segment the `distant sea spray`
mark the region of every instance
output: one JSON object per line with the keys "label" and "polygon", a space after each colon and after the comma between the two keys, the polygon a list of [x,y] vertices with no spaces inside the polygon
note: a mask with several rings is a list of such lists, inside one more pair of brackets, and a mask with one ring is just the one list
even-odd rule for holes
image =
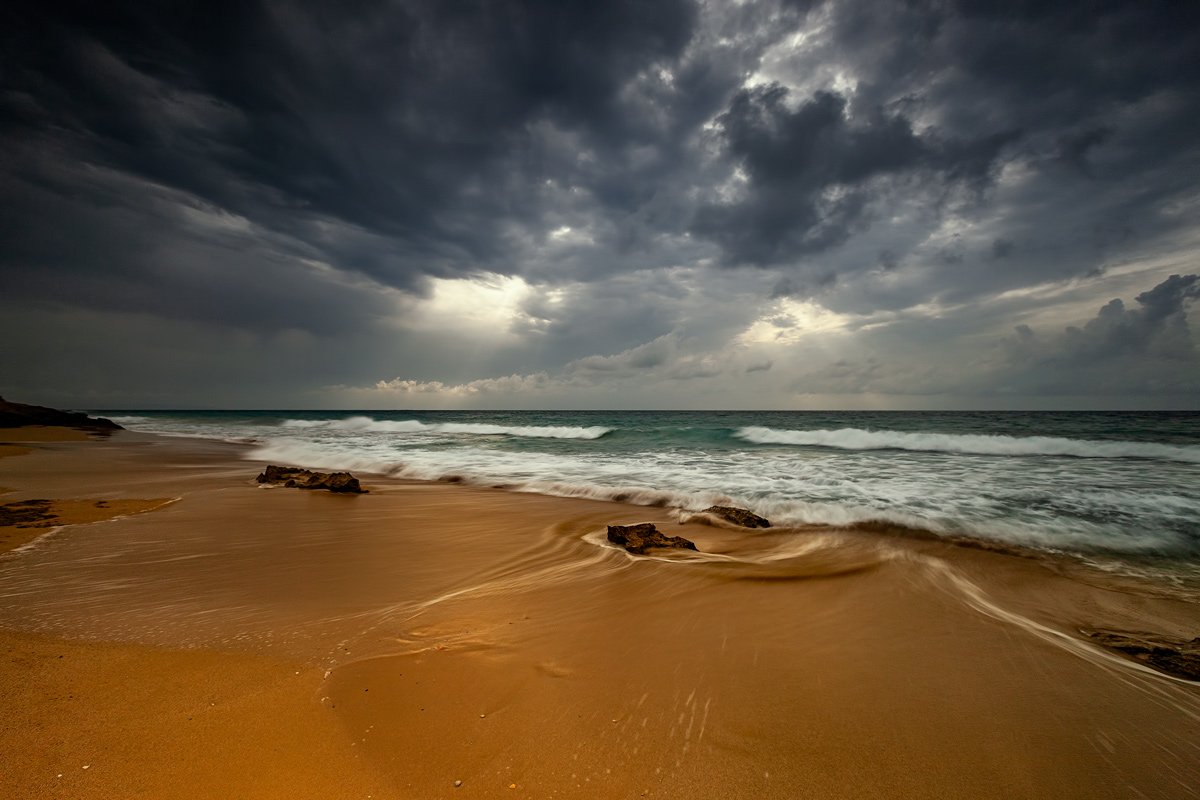
{"label": "distant sea spray", "polygon": [[899,449],[903,450],[1003,456],[1065,456],[1083,458],[1144,458],[1200,463],[1200,446],[1185,447],[1143,442],[1104,442],[1040,436],[1018,437],[1002,435],[986,435],[876,431],[848,428],[836,430],[777,430],[763,427],[751,426],[740,429],[736,435],[747,441],[759,444],[803,445],[853,450]]}
{"label": "distant sea spray", "polygon": [[415,420],[377,420],[363,415],[337,420],[319,420],[287,419],[281,426],[292,428],[328,428],[336,430],[387,433],[419,432],[485,435],[503,435],[540,438],[579,439],[596,439],[610,432],[610,428],[599,426],[582,427],[560,426],[512,426],[477,423],[434,423],[428,424]]}

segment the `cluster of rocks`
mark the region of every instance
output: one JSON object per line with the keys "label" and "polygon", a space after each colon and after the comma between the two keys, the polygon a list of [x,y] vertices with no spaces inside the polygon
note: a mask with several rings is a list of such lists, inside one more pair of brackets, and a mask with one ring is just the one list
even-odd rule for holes
{"label": "cluster of rocks", "polygon": [[[643,523],[630,526],[607,526],[607,539],[611,542],[621,545],[629,552],[643,556],[649,548],[673,548],[698,550],[693,542],[681,536],[667,536],[657,530],[653,523]],[[744,509],[721,506],[713,506],[706,509],[704,513],[715,515],[741,526],[749,528],[770,528],[769,521]]]}
{"label": "cluster of rocks", "polygon": [[360,485],[358,480],[347,472],[321,473],[299,468],[270,465],[257,478],[257,482],[262,483],[282,484],[285,486],[306,489],[323,489],[338,493],[368,493]]}
{"label": "cluster of rocks", "polygon": [[47,407],[9,402],[0,397],[0,428],[13,428],[27,426],[44,426],[67,427],[98,433],[108,433],[124,429],[119,425],[106,418],[93,418],[82,412],[67,412]]}
{"label": "cluster of rocks", "polygon": [[1133,634],[1102,630],[1090,633],[1089,637],[1098,644],[1123,652],[1168,674],[1194,681],[1200,681],[1200,636],[1190,640],[1180,640],[1143,634]]}

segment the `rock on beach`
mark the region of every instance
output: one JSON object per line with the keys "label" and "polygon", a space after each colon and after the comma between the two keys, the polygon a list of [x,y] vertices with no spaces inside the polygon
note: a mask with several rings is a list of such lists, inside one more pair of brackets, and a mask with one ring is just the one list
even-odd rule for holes
{"label": "rock on beach", "polygon": [[752,528],[768,528],[772,526],[769,521],[747,510],[739,508],[722,506],[712,506],[705,509],[703,513],[711,514],[743,527]]}
{"label": "rock on beach", "polygon": [[270,465],[257,478],[258,483],[270,483],[305,489],[324,489],[337,493],[368,493],[360,485],[358,480],[347,472],[321,473],[299,468]]}
{"label": "rock on beach", "polygon": [[1140,661],[1172,675],[1194,681],[1200,681],[1200,636],[1190,640],[1182,640],[1145,634],[1101,630],[1087,633],[1093,641],[1106,647],[1120,651]]}
{"label": "rock on beach", "polygon": [[697,550],[695,544],[683,537],[668,537],[659,532],[652,523],[643,523],[638,525],[628,526],[607,526],[607,537],[609,541],[624,546],[627,551],[635,554],[644,555],[647,549],[651,547],[674,548]]}

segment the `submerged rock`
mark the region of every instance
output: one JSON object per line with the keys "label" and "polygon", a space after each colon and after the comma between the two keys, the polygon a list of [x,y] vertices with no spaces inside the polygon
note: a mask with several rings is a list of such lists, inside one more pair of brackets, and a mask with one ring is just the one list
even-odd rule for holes
{"label": "submerged rock", "polygon": [[44,499],[29,500],[0,505],[0,527],[12,526],[22,528],[35,527],[50,527],[55,516],[52,510],[52,501]]}
{"label": "submerged rock", "polygon": [[1168,674],[1194,681],[1200,681],[1200,636],[1190,640],[1179,640],[1145,634],[1131,634],[1100,630],[1087,635],[1098,644],[1123,652]]}
{"label": "submerged rock", "polygon": [[321,473],[299,468],[270,465],[257,478],[258,483],[281,483],[288,487],[307,489],[324,489],[338,493],[368,493],[360,485],[358,480],[347,472]]}
{"label": "submerged rock", "polygon": [[704,509],[704,513],[709,513],[741,526],[749,528],[770,528],[770,522],[764,518],[744,509],[734,507],[718,506],[713,506]]}
{"label": "submerged rock", "polygon": [[607,537],[609,541],[624,546],[627,551],[636,554],[645,554],[647,548],[651,547],[674,548],[697,550],[694,543],[682,537],[668,537],[659,532],[651,522],[630,526],[607,526]]}

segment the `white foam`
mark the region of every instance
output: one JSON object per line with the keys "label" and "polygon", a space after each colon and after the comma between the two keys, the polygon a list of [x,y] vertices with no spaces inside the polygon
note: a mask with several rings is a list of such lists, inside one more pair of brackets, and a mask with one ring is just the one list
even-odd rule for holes
{"label": "white foam", "polygon": [[1079,440],[1055,437],[925,433],[914,433],[895,431],[873,431],[851,428],[835,430],[780,430],[756,426],[741,428],[735,435],[752,443],[818,446],[850,450],[898,449],[916,451],[1008,456],[1067,456],[1085,458],[1149,458],[1200,464],[1200,447],[1140,442]]}
{"label": "white foam", "polygon": [[393,474],[399,466],[394,455],[389,452],[383,453],[351,444],[317,444],[301,440],[275,439],[262,444],[247,455],[249,459],[306,468],[332,470],[354,470],[384,474]]}
{"label": "white foam", "polygon": [[[1117,489],[1063,482],[1058,470],[1048,468],[1032,476],[1027,465],[994,461],[976,472],[963,472],[952,482],[937,468],[907,457],[892,467],[834,456],[797,458],[788,451],[729,454],[720,459],[682,460],[671,454],[579,454],[500,450],[483,446],[430,447],[392,444],[387,437],[321,440],[274,439],[251,453],[250,458],[319,469],[365,471],[418,480],[458,479],[467,484],[504,487],[509,490],[698,511],[715,504],[742,506],[771,520],[778,527],[806,525],[852,526],[864,523],[886,523],[956,537],[975,537],[1052,550],[1103,550],[1131,553],[1177,552],[1190,546],[1175,523],[1200,517],[1200,501],[1136,487]],[[1029,496],[1040,485],[1051,499]],[[1006,489],[1018,473],[1022,487]]]}
{"label": "white foam", "polygon": [[[697,511],[714,504],[742,506],[771,520],[776,526],[813,525],[847,526],[876,521],[925,530],[949,537],[967,537],[1077,553],[1140,553],[1193,557],[1200,549],[1200,498],[1191,488],[1200,476],[1200,448],[1137,442],[859,430],[795,430],[742,427],[735,447],[723,434],[698,449],[692,436],[675,444],[657,434],[637,448],[637,426],[623,441],[588,442],[609,432],[605,426],[501,425],[515,418],[496,414],[490,423],[408,419],[377,419],[364,415],[322,419],[228,418],[150,417],[132,427],[157,433],[257,441],[247,457],[279,464],[430,480],[453,478],[478,486],[501,486],[513,491],[605,500]],[[517,421],[558,422],[562,417],[528,416]],[[974,457],[948,458],[943,453],[971,453]],[[564,421],[591,422],[593,417],[568,417]],[[566,446],[564,439],[582,439],[577,447]]]}
{"label": "white foam", "polygon": [[432,427],[441,432],[450,433],[462,433],[484,435],[505,435],[540,438],[579,439],[589,440],[598,439],[612,430],[602,426],[579,427],[565,426],[505,426],[476,423],[443,423]]}
{"label": "white foam", "polygon": [[364,416],[356,416],[341,420],[285,420],[281,426],[287,428],[324,428],[336,430],[378,433],[427,433],[489,435],[500,435],[537,438],[581,439],[586,440],[598,439],[612,430],[602,426],[579,427],[571,426],[513,426],[482,423],[423,423],[417,420],[378,420]]}

